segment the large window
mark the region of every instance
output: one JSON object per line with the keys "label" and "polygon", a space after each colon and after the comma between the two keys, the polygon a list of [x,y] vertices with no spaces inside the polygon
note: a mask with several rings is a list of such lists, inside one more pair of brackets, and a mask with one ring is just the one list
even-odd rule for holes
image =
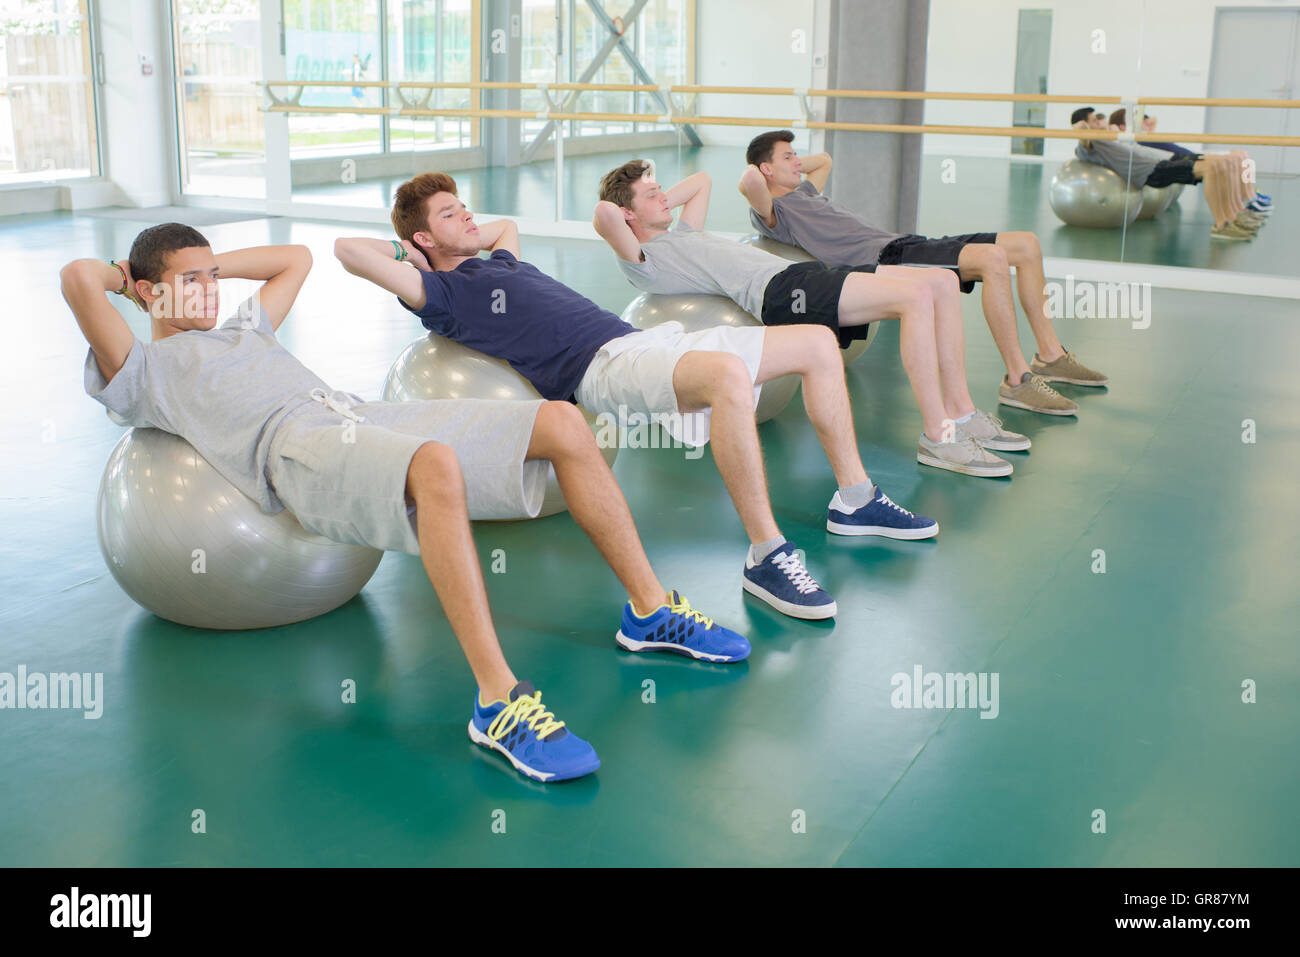
{"label": "large window", "polygon": [[0,0],[0,143],[0,184],[37,182],[99,175],[99,162],[95,115],[95,92],[91,77],[92,49],[87,0]]}
{"label": "large window", "polygon": [[[650,0],[631,23],[626,22],[631,0],[596,0],[602,17],[587,0],[560,0],[566,46],[564,80],[616,84],[650,83],[656,85],[681,84],[689,82],[688,61],[694,25],[689,14],[690,0]],[[556,81],[556,0],[523,0],[522,80],[531,84]],[[649,94],[611,91],[590,91],[581,93],[574,108],[592,112],[630,114],[662,112],[659,104]],[[567,121],[565,137],[641,132],[673,128],[662,125],[611,120]],[[524,142],[530,142],[543,128],[546,121],[530,119],[521,124]],[[543,110],[546,106],[541,94],[528,91],[522,98],[522,110]],[[612,35],[607,19],[622,31],[622,42],[602,57],[601,52]],[[638,73],[623,51],[625,44],[647,75]]]}
{"label": "large window", "polygon": [[265,198],[265,142],[261,108],[261,28],[258,0],[174,0],[173,13],[178,70],[177,82],[182,128],[181,179],[184,192],[235,197]]}
{"label": "large window", "polygon": [[[380,0],[284,0],[286,79],[348,83],[385,80],[381,57]],[[334,107],[338,112],[311,114],[292,114],[289,119],[290,155],[292,159],[326,156],[352,156],[385,151],[383,117],[349,112],[359,108],[380,108],[388,105],[387,93],[380,88],[359,86],[309,86],[299,101],[305,107]]]}
{"label": "large window", "polygon": [[[388,39],[390,76],[392,80],[431,82],[469,82],[472,78],[476,4],[469,0],[388,0]],[[477,144],[477,121],[462,117],[441,117],[427,118],[395,117],[391,120],[390,149],[424,150],[442,148],[462,148]],[[412,91],[408,94],[418,107],[464,109],[477,107],[480,99],[469,89],[434,89],[425,98],[422,92]]]}

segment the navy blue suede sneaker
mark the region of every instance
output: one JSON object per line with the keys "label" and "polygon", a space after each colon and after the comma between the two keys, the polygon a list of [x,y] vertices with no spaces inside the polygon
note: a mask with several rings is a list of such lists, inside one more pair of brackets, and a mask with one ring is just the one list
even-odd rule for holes
{"label": "navy blue suede sneaker", "polygon": [[541,693],[528,681],[521,681],[510,691],[510,702],[500,700],[484,705],[480,703],[480,694],[476,692],[473,716],[468,725],[469,739],[482,747],[502,753],[520,773],[538,781],[550,782],[576,778],[591,773],[601,766],[592,745],[568,731],[564,722],[555,720],[555,715],[541,705]]}
{"label": "navy blue suede sneaker", "polygon": [[913,540],[934,537],[939,533],[938,521],[914,513],[899,506],[887,497],[877,484],[873,500],[855,510],[850,510],[841,499],[838,490],[832,498],[828,511],[827,530],[835,534],[861,536],[873,535],[905,540]]}
{"label": "navy blue suede sneaker", "polygon": [[747,658],[751,651],[750,643],[742,635],[718,625],[691,606],[677,591],[672,591],[670,603],[661,606],[645,618],[636,617],[630,602],[625,605],[620,629],[616,636],[617,643],[629,652],[668,651],[712,662],[736,662]]}
{"label": "navy blue suede sneaker", "polygon": [[747,554],[742,585],[743,589],[785,614],[796,618],[816,620],[829,618],[837,615],[837,606],[834,600],[808,573],[794,547],[789,541],[785,541],[761,563],[753,564]]}

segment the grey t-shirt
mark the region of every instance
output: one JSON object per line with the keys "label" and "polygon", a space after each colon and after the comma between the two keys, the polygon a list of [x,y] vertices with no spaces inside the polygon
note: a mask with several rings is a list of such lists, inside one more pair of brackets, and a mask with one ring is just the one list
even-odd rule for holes
{"label": "grey t-shirt", "polygon": [[646,292],[665,294],[703,293],[727,296],[761,321],[763,294],[770,279],[789,266],[790,262],[759,249],[714,235],[679,221],[675,226],[641,246],[645,262],[634,263],[618,258],[618,264],[633,287]]}
{"label": "grey t-shirt", "polygon": [[754,210],[749,211],[751,222],[759,233],[774,240],[801,248],[828,266],[845,268],[877,263],[882,248],[901,235],[871,227],[850,210],[821,193],[813,183],[805,178],[796,189],[772,200],[777,225],[769,227]]}
{"label": "grey t-shirt", "polygon": [[1081,142],[1076,146],[1075,155],[1080,160],[1109,168],[1135,188],[1139,188],[1145,184],[1155,166],[1160,162],[1172,158],[1172,153],[1140,145],[1102,140],[1094,140],[1090,150]]}
{"label": "grey t-shirt", "polygon": [[278,342],[268,316],[258,305],[241,310],[216,329],[185,331],[154,342],[135,341],[124,364],[110,382],[106,382],[92,350],[88,350],[84,373],[84,390],[131,426],[159,428],[188,440],[220,474],[270,513],[284,509],[265,476],[270,443],[278,426],[292,413],[312,403],[310,391],[330,388]]}

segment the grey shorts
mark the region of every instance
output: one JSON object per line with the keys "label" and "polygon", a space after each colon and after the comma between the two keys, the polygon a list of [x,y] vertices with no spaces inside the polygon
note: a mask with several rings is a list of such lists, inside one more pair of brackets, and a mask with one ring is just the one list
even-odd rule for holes
{"label": "grey shorts", "polygon": [[542,400],[529,401],[472,399],[359,403],[335,392],[333,406],[314,401],[282,422],[272,440],[266,474],[277,496],[307,530],[337,541],[419,555],[414,505],[406,500],[406,481],[411,459],[420,446],[430,441],[446,444],[455,451],[465,482],[470,519],[518,519],[535,517],[540,510],[551,465],[544,459],[524,461]]}

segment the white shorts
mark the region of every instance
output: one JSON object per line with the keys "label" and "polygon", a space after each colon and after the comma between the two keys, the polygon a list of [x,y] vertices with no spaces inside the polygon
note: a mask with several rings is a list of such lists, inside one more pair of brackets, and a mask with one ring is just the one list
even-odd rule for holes
{"label": "white shorts", "polygon": [[[682,357],[691,351],[717,351],[736,355],[744,362],[752,382],[757,380],[767,328],[759,326],[746,327],[720,326],[688,333],[680,322],[671,321],[646,330],[635,332],[606,343],[593,359],[582,379],[576,394],[579,403],[594,414],[615,416],[634,413],[657,416],[675,440],[692,447],[701,447],[709,442],[711,409],[690,413],[680,412],[673,384],[673,370]],[[756,407],[762,387],[755,385],[753,391]]]}
{"label": "white shorts", "polygon": [[430,441],[446,444],[455,451],[465,482],[470,519],[518,519],[535,517],[540,510],[551,465],[544,459],[525,460],[541,400],[487,400],[471,399],[353,403],[338,392],[338,408],[311,403],[281,422],[272,440],[266,473],[277,496],[307,530],[344,543],[419,554],[414,505],[406,499],[405,488],[411,459],[420,446]]}

